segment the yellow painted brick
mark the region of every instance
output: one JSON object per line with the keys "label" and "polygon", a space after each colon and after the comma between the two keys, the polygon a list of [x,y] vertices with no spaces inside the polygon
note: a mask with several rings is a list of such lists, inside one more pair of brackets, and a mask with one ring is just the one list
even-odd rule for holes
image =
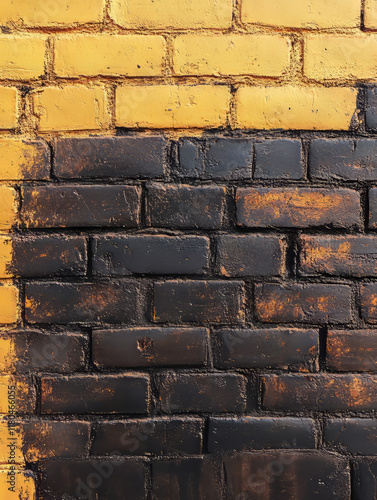
{"label": "yellow painted brick", "polygon": [[37,142],[21,139],[9,138],[0,139],[0,181],[7,180],[40,179],[42,178],[41,170],[40,166],[44,161],[45,150]]}
{"label": "yellow painted brick", "polygon": [[165,28],[173,29],[202,28],[227,28],[231,26],[232,22],[232,0],[117,0],[113,0],[111,4],[111,17],[117,24],[130,28],[160,29]]}
{"label": "yellow painted brick", "polygon": [[15,470],[14,480],[15,480],[14,488],[9,491],[9,477],[8,473],[9,471],[9,467],[5,467],[0,469],[0,498],[6,500],[36,500],[36,496],[35,481],[33,477],[33,473],[30,471],[26,471],[18,469]]}
{"label": "yellow painted brick", "polygon": [[241,10],[242,20],[247,23],[282,26],[286,27],[309,28],[355,27],[360,25],[361,8],[361,4],[360,0],[253,0],[242,0],[242,5]]}
{"label": "yellow painted brick", "polygon": [[309,87],[290,86],[278,87],[257,87],[240,87],[237,96],[237,124],[239,128],[266,129],[277,129],[348,130],[353,116],[356,110],[356,103],[357,91],[352,88],[344,88],[334,87],[330,88],[309,86]]}
{"label": "yellow painted brick", "polygon": [[18,289],[14,285],[3,282],[0,285],[0,324],[10,324],[18,322]]}
{"label": "yellow painted brick", "polygon": [[37,78],[44,74],[44,70],[46,47],[46,37],[38,36],[22,36],[0,35],[0,79],[10,79],[25,80]]}
{"label": "yellow painted brick", "polygon": [[11,440],[14,447],[13,451],[14,453],[12,459],[15,461],[12,463],[21,465],[25,462],[24,458],[23,449],[24,434],[20,426],[16,424],[9,427],[7,421],[0,421],[0,467],[8,463],[10,450],[9,445]]}
{"label": "yellow painted brick", "polygon": [[125,86],[117,88],[116,103],[116,121],[118,126],[128,127],[173,128],[182,128],[197,127],[201,128],[218,127],[225,125],[230,102],[230,89],[226,86],[200,85],[155,85],[153,86]]}
{"label": "yellow painted brick", "polygon": [[174,69],[177,75],[246,75],[269,76],[279,76],[286,71],[289,65],[290,53],[290,41],[289,37],[277,35],[246,35],[242,34],[226,35],[203,35],[191,34],[177,37],[174,42]]}
{"label": "yellow painted brick", "polygon": [[12,129],[17,127],[18,123],[18,93],[16,88],[10,87],[0,87],[0,129]]}
{"label": "yellow painted brick", "polygon": [[100,22],[103,18],[104,4],[105,0],[0,0],[0,23],[6,23],[15,22],[22,23],[28,26],[46,26],[63,24],[80,23]]}
{"label": "yellow painted brick", "polygon": [[161,75],[163,71],[166,44],[163,36],[125,35],[72,35],[68,36],[59,36],[55,42],[55,73],[60,76],[76,77],[81,75],[88,76],[104,75],[145,76]]}
{"label": "yellow painted brick", "polygon": [[16,193],[14,189],[10,187],[6,186],[0,185],[0,230],[7,230],[11,229],[16,222],[17,218],[17,210]]}
{"label": "yellow painted brick", "polygon": [[48,87],[34,94],[34,102],[35,112],[40,118],[39,131],[51,131],[98,130],[108,127],[110,117],[107,110],[107,101],[104,89],[96,86],[90,87],[86,87],[82,85],[75,86],[66,86],[62,88],[56,87]]}
{"label": "yellow painted brick", "polygon": [[[13,248],[12,243],[12,239],[8,236],[4,235],[0,235],[0,278],[6,278],[12,275],[10,268],[12,262]],[[0,366],[1,364],[1,355],[0,357]]]}
{"label": "yellow painted brick", "polygon": [[317,34],[319,35],[308,36],[305,41],[304,58],[304,74],[309,78],[319,80],[352,78],[357,79],[370,79],[376,77],[377,43],[377,35],[373,34],[361,35],[339,35]]}
{"label": "yellow painted brick", "polygon": [[366,28],[373,29],[377,29],[377,0],[365,0],[364,15],[364,24]]}

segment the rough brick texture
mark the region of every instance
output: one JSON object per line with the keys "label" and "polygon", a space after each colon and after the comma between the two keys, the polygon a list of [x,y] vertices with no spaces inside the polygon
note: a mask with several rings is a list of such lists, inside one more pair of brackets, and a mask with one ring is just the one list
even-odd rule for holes
{"label": "rough brick texture", "polygon": [[0,0],[0,500],[373,500],[377,499],[377,81],[377,0],[10,0]]}

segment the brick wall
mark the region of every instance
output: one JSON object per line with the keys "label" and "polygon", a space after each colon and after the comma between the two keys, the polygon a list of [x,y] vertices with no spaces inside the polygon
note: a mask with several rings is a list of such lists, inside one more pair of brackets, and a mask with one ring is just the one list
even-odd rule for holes
{"label": "brick wall", "polygon": [[0,0],[0,500],[375,500],[377,496],[377,123],[377,0],[200,0]]}

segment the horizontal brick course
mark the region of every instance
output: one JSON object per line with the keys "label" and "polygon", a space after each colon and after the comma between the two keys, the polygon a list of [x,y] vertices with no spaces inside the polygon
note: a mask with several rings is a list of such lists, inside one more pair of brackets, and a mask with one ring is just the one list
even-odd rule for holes
{"label": "horizontal brick course", "polygon": [[300,140],[286,139],[273,139],[271,140],[257,141],[255,144],[255,165],[254,178],[257,179],[298,180],[303,178],[305,174],[302,156],[302,146]]}
{"label": "horizontal brick course", "polygon": [[329,330],[327,338],[327,366],[331,369],[337,371],[377,371],[377,330]]}

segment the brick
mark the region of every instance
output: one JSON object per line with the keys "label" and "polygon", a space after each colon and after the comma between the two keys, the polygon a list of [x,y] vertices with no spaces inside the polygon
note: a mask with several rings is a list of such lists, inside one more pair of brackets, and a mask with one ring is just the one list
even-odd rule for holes
{"label": "brick", "polygon": [[48,37],[40,36],[26,36],[23,34],[22,36],[8,35],[0,35],[0,75],[1,79],[18,80],[29,80],[38,78],[44,75],[45,67],[46,41]]}
{"label": "brick", "polygon": [[0,282],[0,324],[9,324],[16,323],[19,319],[19,307],[18,303],[19,299],[19,295],[18,288],[7,282]]}
{"label": "brick", "polygon": [[305,188],[238,188],[236,197],[237,209],[237,224],[249,227],[285,227],[299,228],[312,227],[351,228],[360,226],[360,196],[358,192],[347,189]]}
{"label": "brick", "polygon": [[[173,67],[176,75],[208,75],[212,76],[249,75],[278,77],[287,71],[290,63],[290,40],[287,36],[258,34],[222,34],[218,35],[210,34],[189,34],[176,37],[173,43]],[[248,54],[253,54],[252,59]]]}
{"label": "brick", "polygon": [[225,85],[152,85],[147,86],[123,85],[116,88],[116,126],[130,128],[218,128],[226,125],[230,102],[230,88]]}
{"label": "brick", "polygon": [[81,276],[86,274],[87,264],[87,259],[86,240],[82,237],[70,237],[58,235],[45,236],[33,235],[28,236],[13,237],[12,242],[12,261],[9,269],[14,275],[31,278],[36,277],[61,276]]}
{"label": "brick", "polygon": [[337,79],[341,80],[346,79],[370,79],[375,77],[373,61],[377,55],[377,35],[369,34],[336,35],[328,34],[320,34],[310,35],[305,38],[304,47],[304,74],[306,77],[320,81]]}
{"label": "brick", "polygon": [[[14,474],[14,491],[17,496],[17,492],[22,492],[25,499],[34,499],[36,496],[35,478],[34,473],[30,470],[20,470],[15,467]],[[11,500],[11,496],[16,500],[18,500],[16,496],[12,495],[9,490],[10,485],[9,482],[9,468],[0,468],[0,494],[2,498],[8,498]]]}
{"label": "brick", "polygon": [[260,86],[246,87],[239,87],[236,99],[237,114],[236,127],[244,129],[326,130],[350,130],[352,117],[356,112],[356,89],[340,87],[295,86],[264,87]]}
{"label": "brick", "polygon": [[362,139],[358,140],[342,139],[329,140],[327,139],[317,139],[311,142],[310,147],[309,162],[310,176],[314,179],[330,181],[368,181],[377,179],[377,164],[376,160],[377,150],[377,141],[373,139]]}
{"label": "brick", "polygon": [[240,418],[210,418],[209,428],[208,447],[210,453],[214,453],[224,451],[232,451],[274,449],[284,448],[295,449],[309,449],[315,447],[315,428],[314,421],[310,419],[288,418],[250,417],[244,417]]}
{"label": "brick", "polygon": [[209,266],[209,239],[204,237],[190,236],[141,235],[131,236],[114,236],[96,237],[93,241],[93,272],[97,275],[110,275],[151,274],[203,274]]}
{"label": "brick", "polygon": [[18,124],[18,115],[19,97],[17,89],[13,87],[0,87],[0,129],[13,129],[17,128]]}
{"label": "brick", "polygon": [[90,440],[90,423],[86,422],[72,421],[39,421],[31,421],[21,424],[21,430],[23,437],[22,449],[26,462],[36,462],[50,458],[76,458],[84,457],[88,452]]}
{"label": "brick", "polygon": [[369,283],[361,286],[360,292],[361,298],[361,315],[364,320],[368,323],[377,323],[377,283]]}
{"label": "brick", "polygon": [[22,414],[35,413],[36,407],[36,389],[32,379],[26,376],[0,375],[0,414],[4,415],[15,414],[13,415]]}
{"label": "brick", "polygon": [[217,247],[216,264],[220,275],[227,276],[280,276],[285,274],[286,243],[285,240],[277,236],[261,235],[256,235],[222,235],[217,238]]}
{"label": "brick", "polygon": [[103,0],[55,0],[53,4],[43,3],[36,3],[35,0],[23,0],[22,3],[11,0],[2,0],[0,11],[0,21],[3,23],[16,23],[27,26],[51,26],[64,24],[101,22],[103,15],[104,4]]}
{"label": "brick", "polygon": [[85,367],[86,356],[85,352],[88,345],[88,340],[85,335],[72,333],[49,333],[31,330],[17,330],[0,334],[0,351],[5,354],[0,359],[0,371],[6,373],[19,373],[38,370],[59,372],[63,373],[83,370]]}
{"label": "brick", "polygon": [[210,500],[220,500],[220,491],[215,469],[213,464],[208,457],[199,457],[197,458],[175,459],[157,461],[152,463],[152,473],[153,481],[152,486],[154,500],[189,500],[193,499]]}
{"label": "brick", "polygon": [[198,418],[187,418],[165,417],[167,418],[143,419],[122,421],[100,422],[95,434],[91,451],[91,455],[106,456],[115,455],[114,450],[123,455],[143,455],[200,454],[202,446],[202,436],[204,421]]}
{"label": "brick", "polygon": [[33,228],[64,227],[137,227],[139,219],[141,190],[138,186],[100,185],[74,185],[60,186],[52,185],[48,186],[25,187],[22,189],[23,203],[22,217],[26,226]]}
{"label": "brick", "polygon": [[11,268],[12,264],[13,252],[12,238],[8,235],[2,234],[0,237],[0,277],[3,278],[11,277],[13,273]]}
{"label": "brick", "polygon": [[49,149],[46,143],[42,141],[21,139],[6,138],[0,140],[0,180],[44,180],[49,178],[50,174],[50,154]]}
{"label": "brick", "polygon": [[264,322],[277,322],[288,323],[292,322],[315,323],[325,324],[328,323],[349,323],[352,319],[352,304],[353,300],[350,286],[335,284],[319,284],[315,283],[305,284],[293,283],[288,285],[274,284],[260,284],[256,285],[255,294],[255,302],[256,312],[258,319]]}
{"label": "brick", "polygon": [[352,460],[352,499],[359,500],[371,500],[377,496],[377,458],[363,458],[361,459]]}
{"label": "brick", "polygon": [[111,7],[110,14],[113,20],[118,24],[127,28],[136,29],[172,29],[227,28],[231,28],[232,18],[232,4],[231,0],[222,0],[218,1],[212,0],[188,0],[183,1],[177,0],[160,0],[158,5],[152,0],[132,0],[127,3],[121,2],[112,2]]}
{"label": "brick", "polygon": [[39,123],[38,127],[40,132],[67,131],[98,130],[108,127],[110,122],[110,116],[107,110],[107,100],[104,88],[97,86],[93,86],[87,87],[83,85],[74,85],[76,86],[52,87],[45,87],[41,90],[36,91],[33,96],[35,114],[39,117]]}
{"label": "brick", "polygon": [[178,281],[155,282],[154,289],[154,297],[153,320],[157,322],[168,322],[179,323],[183,322],[234,323],[243,322],[244,318],[244,290],[243,283],[236,281],[232,282],[228,281]]}
{"label": "brick", "polygon": [[254,178],[259,179],[298,180],[303,178],[305,174],[302,159],[302,148],[300,140],[288,139],[273,139],[255,143],[255,163]]}
{"label": "brick", "polygon": [[67,179],[102,178],[156,178],[163,177],[167,160],[167,141],[162,137],[157,136],[151,137],[145,137],[119,136],[121,137],[59,138],[54,141],[54,173],[56,177]]}
{"label": "brick", "polygon": [[225,208],[225,199],[226,193],[225,188],[216,186],[199,186],[154,184],[148,187],[147,196],[147,222],[148,226],[162,227],[218,229],[222,226]]}
{"label": "brick", "polygon": [[375,420],[366,418],[348,418],[346,419],[330,419],[325,422],[324,431],[324,440],[327,447],[338,448],[350,453],[366,455],[377,455],[377,449],[376,440],[375,438],[377,430],[377,424]]}
{"label": "brick", "polygon": [[315,330],[283,329],[234,330],[227,330],[215,331],[214,364],[219,369],[240,368],[276,368],[303,371],[315,371],[318,366],[319,343],[318,334]]}
{"label": "brick", "polygon": [[377,4],[376,0],[367,0],[365,1],[364,10],[364,26],[368,29],[376,29],[377,27]]}
{"label": "brick", "polygon": [[268,0],[261,3],[257,0],[242,0],[242,21],[248,23],[299,28],[308,28],[312,29],[346,27],[360,27],[360,2],[356,0],[336,0],[330,4],[325,0],[309,0],[293,2],[289,0],[281,0],[277,2],[274,0]]}
{"label": "brick", "polygon": [[348,374],[303,374],[291,375],[285,374],[283,375],[267,375],[263,377],[264,391],[263,407],[267,409],[297,411],[309,410],[314,411],[338,411],[375,410],[377,406],[376,400],[377,390],[377,377],[370,375]]}
{"label": "brick", "polygon": [[[377,87],[372,89],[366,89],[366,111],[365,115],[366,121],[366,125],[368,130],[377,131]],[[377,25],[377,1],[376,3],[376,27]]]}
{"label": "brick", "polygon": [[179,144],[179,162],[176,173],[181,177],[185,177],[199,179],[227,179],[232,180],[251,179],[252,175],[253,153],[253,141],[249,139],[219,138],[212,140],[200,141],[200,142],[187,139],[182,140]]}
{"label": "brick", "polygon": [[267,500],[275,498],[282,498],[300,500],[313,500],[320,499],[345,500],[350,498],[350,472],[348,459],[339,455],[316,451],[302,452],[282,451],[278,452],[265,452],[243,453],[224,459],[226,481],[232,498],[254,498],[260,500]]}
{"label": "brick", "polygon": [[112,330],[94,330],[92,336],[93,362],[100,368],[131,368],[161,366],[202,366],[207,363],[209,338],[207,329],[201,328],[167,328],[140,327],[135,328]]}
{"label": "brick", "polygon": [[327,343],[326,364],[331,370],[340,371],[377,371],[377,330],[332,330],[328,332]]}
{"label": "brick", "polygon": [[162,36],[96,34],[92,35],[83,34],[73,35],[58,35],[55,40],[55,49],[54,70],[57,75],[63,77],[95,76],[99,75],[108,76],[155,76],[162,75],[164,71],[164,65],[166,42]]}
{"label": "brick", "polygon": [[300,249],[301,247],[299,269],[302,274],[315,275],[317,274],[356,277],[362,277],[373,276],[377,274],[377,242],[375,238],[370,236],[317,236],[305,235],[300,238]]}
{"label": "brick", "polygon": [[245,411],[246,401],[246,381],[245,377],[236,374],[208,373],[204,374],[192,373],[177,374],[172,373],[162,377],[159,392],[159,398],[161,409],[164,413],[178,413],[203,412],[207,413],[228,412],[241,412]]}
{"label": "brick", "polygon": [[149,406],[149,376],[139,373],[129,373],[122,375],[82,375],[61,377],[42,377],[41,386],[41,412],[47,414],[58,414],[63,413],[76,414],[117,413],[132,414],[147,413]]}
{"label": "brick", "polygon": [[49,282],[31,283],[26,285],[26,301],[25,308],[27,321],[34,323],[56,323],[60,324],[71,323],[91,323],[95,322],[120,323],[134,322],[139,316],[139,308],[141,299],[139,286],[134,281],[124,280],[117,281],[92,283],[88,282],[79,283]]}
{"label": "brick", "polygon": [[111,500],[123,500],[125,490],[131,500],[145,500],[145,489],[146,473],[145,466],[141,460],[127,459],[114,459],[110,461],[101,459],[88,459],[86,460],[49,460],[41,464],[40,468],[41,472],[40,490],[43,494],[43,498],[47,500],[54,500],[84,498],[88,500],[93,500],[111,498]]}
{"label": "brick", "polygon": [[17,218],[18,207],[17,196],[15,189],[4,185],[0,185],[0,230],[9,230],[16,224]]}
{"label": "brick", "polygon": [[373,229],[377,229],[377,189],[370,189],[369,192],[369,228]]}

